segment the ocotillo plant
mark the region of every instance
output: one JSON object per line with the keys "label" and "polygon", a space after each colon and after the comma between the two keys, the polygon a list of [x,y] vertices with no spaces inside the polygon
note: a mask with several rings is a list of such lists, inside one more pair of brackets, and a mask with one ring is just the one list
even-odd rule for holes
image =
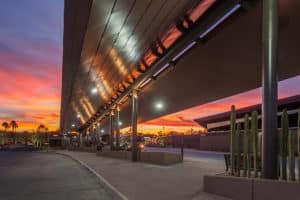
{"label": "ocotillo plant", "polygon": [[281,129],[282,127],[280,142],[280,147],[281,165],[281,175],[283,180],[287,180],[287,149],[288,131],[288,118],[287,109],[284,109],[282,113],[281,122]]}
{"label": "ocotillo plant", "polygon": [[244,128],[243,145],[243,175],[244,177],[247,176],[247,172],[250,171],[249,168],[249,156],[248,158],[249,154],[249,150],[248,152],[249,148],[248,146],[249,144],[248,140],[249,132],[249,116],[247,113],[244,118]]}
{"label": "ocotillo plant", "polygon": [[288,146],[289,162],[289,180],[294,181],[295,181],[295,161],[294,154],[295,150],[294,143],[295,142],[294,139],[294,134],[291,132],[289,132],[288,137]]}
{"label": "ocotillo plant", "polygon": [[258,142],[258,115],[257,111],[253,111],[251,115],[251,126],[252,142],[253,148],[252,146],[253,154],[253,158],[254,176],[257,177],[258,175]]}
{"label": "ocotillo plant", "polygon": [[298,113],[298,180],[300,183],[300,110]]}
{"label": "ocotillo plant", "polygon": [[241,157],[240,152],[240,144],[239,140],[240,142],[241,127],[240,123],[238,123],[236,128],[235,141],[236,157],[237,160],[236,161],[237,176],[240,176],[240,155]]}
{"label": "ocotillo plant", "polygon": [[230,119],[231,121],[230,128],[231,126],[230,131],[230,149],[231,153],[230,151],[231,167],[231,174],[234,175],[235,167],[235,144],[234,139],[235,141],[236,124],[236,116],[235,107],[233,104],[231,107],[231,114]]}

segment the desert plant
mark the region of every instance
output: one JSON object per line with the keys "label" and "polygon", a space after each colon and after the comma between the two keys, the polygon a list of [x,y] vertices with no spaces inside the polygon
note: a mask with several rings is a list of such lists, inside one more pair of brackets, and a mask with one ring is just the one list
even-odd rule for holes
{"label": "desert plant", "polygon": [[287,178],[287,149],[288,131],[288,118],[287,109],[284,109],[282,113],[281,122],[281,127],[282,129],[280,139],[280,147],[281,165],[281,178],[284,180],[288,179]]}
{"label": "desert plant", "polygon": [[236,128],[235,141],[236,157],[236,164],[237,176],[240,176],[240,156],[241,158],[240,149],[240,139],[241,129],[241,125],[242,124],[238,123]]}
{"label": "desert plant", "polygon": [[298,180],[300,183],[300,111],[298,111],[298,135],[297,133],[298,137]]}
{"label": "desert plant", "polygon": [[235,106],[233,105],[231,106],[231,110],[230,121],[231,119],[230,128],[230,152],[231,168],[231,174],[234,175],[235,167],[235,140],[236,124],[236,117]]}
{"label": "desert plant", "polygon": [[253,111],[251,115],[251,126],[252,142],[253,148],[252,146],[253,154],[253,160],[254,176],[257,177],[258,175],[258,161],[259,157],[258,148],[258,115],[257,111]]}
{"label": "desert plant", "polygon": [[250,172],[249,163],[249,116],[247,113],[244,118],[244,128],[243,145],[243,167],[244,167],[243,171],[243,175],[244,177],[247,176],[247,172]]}
{"label": "desert plant", "polygon": [[288,137],[288,151],[289,157],[288,155],[289,159],[288,158],[289,162],[289,180],[294,181],[295,181],[295,160],[294,155],[295,149],[294,142],[295,144],[294,138],[294,134],[291,132],[289,132]]}

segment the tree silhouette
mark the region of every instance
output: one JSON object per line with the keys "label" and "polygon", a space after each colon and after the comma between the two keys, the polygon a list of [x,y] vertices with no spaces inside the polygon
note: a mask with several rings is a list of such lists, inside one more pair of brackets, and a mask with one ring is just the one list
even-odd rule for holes
{"label": "tree silhouette", "polygon": [[47,132],[48,130],[48,129],[45,125],[41,124],[40,124],[37,129],[37,132]]}
{"label": "tree silhouette", "polygon": [[1,145],[4,145],[5,141],[6,133],[10,126],[9,125],[7,122],[3,122],[2,125],[2,126],[4,129],[5,133],[2,133],[1,136]]}
{"label": "tree silhouette", "polygon": [[14,145],[15,143],[15,131],[18,127],[18,125],[16,121],[12,120],[9,125],[10,125],[10,126],[12,129],[11,135],[13,140]]}
{"label": "tree silhouette", "polygon": [[8,123],[7,122],[3,122],[2,125],[2,126],[4,129],[6,133],[7,131],[10,127]]}
{"label": "tree silhouette", "polygon": [[45,125],[41,124],[40,124],[37,129],[37,142],[40,144],[37,146],[41,146],[44,142],[48,141],[46,142],[49,142],[49,138],[48,129]]}

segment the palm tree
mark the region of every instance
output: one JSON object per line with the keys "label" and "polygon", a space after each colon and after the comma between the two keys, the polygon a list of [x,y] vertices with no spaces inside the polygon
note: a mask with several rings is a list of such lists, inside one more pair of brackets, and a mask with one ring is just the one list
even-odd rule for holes
{"label": "palm tree", "polygon": [[4,129],[6,133],[9,128],[10,127],[8,123],[7,122],[3,122],[2,125],[2,126]]}
{"label": "palm tree", "polygon": [[40,135],[38,136],[40,143],[46,142],[45,141],[45,139],[48,143],[49,141],[48,129],[45,125],[41,124],[40,124],[37,129],[37,133]]}
{"label": "palm tree", "polygon": [[48,130],[49,129],[45,126],[46,125],[40,124],[37,129],[38,132],[47,132]]}
{"label": "palm tree", "polygon": [[18,125],[16,121],[12,120],[9,125],[10,125],[10,126],[12,129],[12,133],[13,143],[15,143],[15,131],[18,127]]}
{"label": "palm tree", "polygon": [[3,121],[2,126],[4,129],[5,133],[2,133],[1,136],[1,144],[3,145],[5,142],[6,133],[10,126],[9,125],[7,122],[4,122]]}

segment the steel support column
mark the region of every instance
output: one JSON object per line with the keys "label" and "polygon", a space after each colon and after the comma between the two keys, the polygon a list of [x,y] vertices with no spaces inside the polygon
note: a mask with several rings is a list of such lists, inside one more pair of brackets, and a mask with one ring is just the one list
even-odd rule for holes
{"label": "steel support column", "polygon": [[114,128],[113,126],[114,122],[113,124],[114,119],[114,115],[113,110],[110,114],[109,120],[109,124],[110,138],[110,149],[113,150],[114,150]]}
{"label": "steel support column", "polygon": [[115,117],[115,122],[116,138],[116,150],[118,151],[120,148],[120,110],[118,105],[117,107]]}
{"label": "steel support column", "polygon": [[276,171],[277,149],[277,109],[278,87],[278,73],[277,66],[278,34],[278,0],[263,0],[263,62],[263,74],[262,81],[263,91],[262,114],[262,147],[261,151],[262,159],[262,178],[276,178]]}
{"label": "steel support column", "polygon": [[138,155],[137,138],[137,123],[138,105],[138,97],[137,90],[134,89],[132,92],[132,161],[135,162],[138,160]]}

